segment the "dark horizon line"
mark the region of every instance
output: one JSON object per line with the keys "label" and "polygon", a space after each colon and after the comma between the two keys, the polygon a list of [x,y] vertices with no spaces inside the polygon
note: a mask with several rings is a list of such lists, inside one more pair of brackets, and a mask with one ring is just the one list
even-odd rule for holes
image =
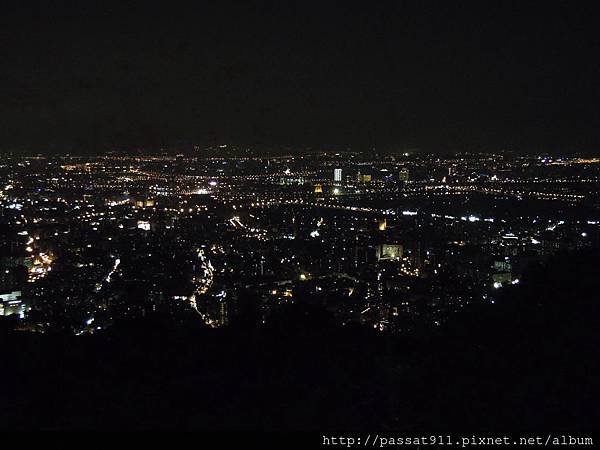
{"label": "dark horizon line", "polygon": [[[492,155],[507,154],[519,157],[527,157],[544,155],[555,157],[600,156],[600,151],[580,150],[523,150],[503,149],[453,150],[441,150],[435,151],[417,148],[408,148],[400,150],[379,149],[375,148],[368,150],[354,149],[350,147],[340,148],[315,148],[315,146],[298,147],[288,146],[267,146],[259,147],[248,145],[227,145],[221,149],[226,153],[231,151],[235,154],[224,154],[224,158],[244,157],[243,151],[250,151],[252,157],[298,157],[315,155],[354,154],[361,155],[396,156],[403,156],[407,153],[411,155],[445,157],[461,155]],[[183,147],[174,146],[165,148],[146,148],[138,147],[123,149],[114,149],[97,152],[85,151],[43,151],[0,150],[0,155],[15,158],[34,158],[75,157],[86,158],[113,156],[127,157],[150,156],[176,156],[181,154],[186,157],[202,157],[207,155],[198,154],[204,151],[215,152],[219,150],[220,145],[202,146],[195,150],[193,146]],[[285,152],[293,149],[292,153]],[[210,154],[211,158],[216,156]]]}
{"label": "dark horizon line", "polygon": [[188,153],[207,151],[217,151],[220,147],[225,152],[239,152],[249,151],[256,153],[279,155],[288,152],[296,156],[328,152],[389,155],[407,153],[442,156],[460,154],[492,154],[507,153],[521,156],[536,155],[564,156],[583,155],[587,156],[600,155],[600,148],[592,149],[588,146],[559,146],[553,147],[546,145],[511,145],[473,144],[440,146],[434,145],[397,144],[333,143],[328,142],[318,143],[273,143],[237,140],[211,140],[202,142],[184,141],[159,144],[104,144],[76,146],[72,144],[40,146],[26,146],[10,145],[0,149],[0,155],[21,156],[104,156],[108,154],[125,154],[138,155],[143,154]]}

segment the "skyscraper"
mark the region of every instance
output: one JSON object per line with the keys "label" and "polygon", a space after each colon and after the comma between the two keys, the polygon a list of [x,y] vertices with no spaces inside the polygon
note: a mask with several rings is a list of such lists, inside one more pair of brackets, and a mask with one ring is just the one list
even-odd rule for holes
{"label": "skyscraper", "polygon": [[334,182],[341,182],[342,180],[342,169],[340,168],[335,168],[334,171]]}

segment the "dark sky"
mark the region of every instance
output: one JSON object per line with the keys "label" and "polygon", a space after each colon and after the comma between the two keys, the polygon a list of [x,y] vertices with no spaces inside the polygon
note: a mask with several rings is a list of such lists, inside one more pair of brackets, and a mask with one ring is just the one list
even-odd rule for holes
{"label": "dark sky", "polygon": [[432,151],[498,149],[596,152],[600,147],[600,39],[598,14],[580,2],[480,2],[467,6],[448,1],[430,2],[247,2],[223,6],[223,2],[178,4],[164,1],[161,5],[148,2],[131,5],[83,6],[79,3],[15,2],[0,14],[1,67],[0,72],[0,150],[51,152],[69,151],[98,152],[115,148],[225,142],[258,145],[328,146],[333,145],[361,148],[401,149],[415,147]]}

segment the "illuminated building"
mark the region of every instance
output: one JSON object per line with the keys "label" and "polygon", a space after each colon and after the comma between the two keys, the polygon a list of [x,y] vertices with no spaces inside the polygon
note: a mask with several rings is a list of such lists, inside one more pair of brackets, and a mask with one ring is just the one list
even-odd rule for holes
{"label": "illuminated building", "polygon": [[383,218],[378,221],[378,230],[381,231],[385,231],[387,227],[387,222],[386,218]]}
{"label": "illuminated building", "polygon": [[305,181],[304,177],[282,177],[280,180],[280,184],[283,185],[302,185],[306,182]]}
{"label": "illuminated building", "polygon": [[342,180],[342,170],[341,168],[337,168],[335,169],[334,170],[334,182],[341,182]]}
{"label": "illuminated building", "polygon": [[136,208],[143,208],[150,207],[154,207],[155,205],[154,199],[137,199],[136,201],[135,199],[135,204]]}
{"label": "illuminated building", "polygon": [[403,246],[399,244],[382,244],[376,247],[376,256],[377,260],[388,259],[398,259],[402,258],[403,254]]}
{"label": "illuminated building", "polygon": [[21,300],[21,291],[11,291],[11,292],[0,294],[0,316],[6,316],[16,314],[23,318],[26,310],[25,306]]}

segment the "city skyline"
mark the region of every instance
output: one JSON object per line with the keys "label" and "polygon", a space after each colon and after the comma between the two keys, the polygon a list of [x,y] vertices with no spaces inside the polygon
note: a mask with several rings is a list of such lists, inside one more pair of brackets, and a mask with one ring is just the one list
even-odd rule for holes
{"label": "city skyline", "polygon": [[584,3],[382,1],[372,2],[47,2],[9,2],[0,8],[0,138],[0,432],[31,431],[142,431],[138,436],[154,439],[153,431],[200,432],[200,444],[278,444],[280,448],[376,447],[591,446],[598,441],[600,375],[600,74],[598,14]]}
{"label": "city skyline", "polygon": [[[595,438],[584,432],[597,422],[597,334],[600,231],[600,157],[498,154],[465,154],[442,157],[407,152],[397,155],[321,152],[297,156],[222,156],[226,148],[216,148],[214,157],[181,154],[7,157],[0,160],[0,326],[7,362],[0,376],[5,386],[0,429],[213,430],[311,431],[306,446],[319,445],[332,429],[366,430],[384,428],[399,433],[445,429],[519,429],[515,416],[530,429],[563,428],[583,440]],[[443,438],[459,447],[464,435]],[[565,406],[556,412],[553,401]]]}
{"label": "city skyline", "polygon": [[[466,306],[490,302],[496,289],[517,283],[533,261],[543,261],[557,251],[594,247],[597,240],[600,158],[467,154],[443,158],[408,153],[375,157],[358,153],[316,153],[310,156],[189,156],[183,155],[11,157],[0,165],[4,183],[0,191],[5,259],[3,315],[18,314],[24,320],[20,327],[43,332],[62,328],[78,335],[109,328],[124,315],[137,317],[171,302],[182,312],[198,312],[206,325],[221,327],[236,317],[249,291],[261,301],[265,321],[282,305],[313,297],[341,321],[368,324],[374,328],[404,334],[417,322],[440,325]],[[152,276],[163,278],[166,285],[150,289],[143,283],[129,294],[130,276],[138,283],[145,278],[137,270],[136,258],[161,268]],[[349,296],[348,311],[331,309],[327,297]],[[451,289],[446,277],[456,277],[462,288],[449,300],[438,289]],[[63,302],[61,291],[76,288],[69,296],[75,307],[64,304],[66,317],[52,311]],[[305,289],[317,280],[336,280],[332,286],[315,284],[310,295]],[[428,297],[429,313],[411,309]],[[170,253],[178,265],[169,272],[164,258]],[[91,273],[79,279],[85,266]],[[46,316],[45,325],[39,323],[39,314]],[[122,304],[111,312],[110,302]],[[72,277],[80,280],[73,286],[68,282]],[[34,322],[26,318],[32,310]],[[118,279],[119,288],[110,287]]]}

